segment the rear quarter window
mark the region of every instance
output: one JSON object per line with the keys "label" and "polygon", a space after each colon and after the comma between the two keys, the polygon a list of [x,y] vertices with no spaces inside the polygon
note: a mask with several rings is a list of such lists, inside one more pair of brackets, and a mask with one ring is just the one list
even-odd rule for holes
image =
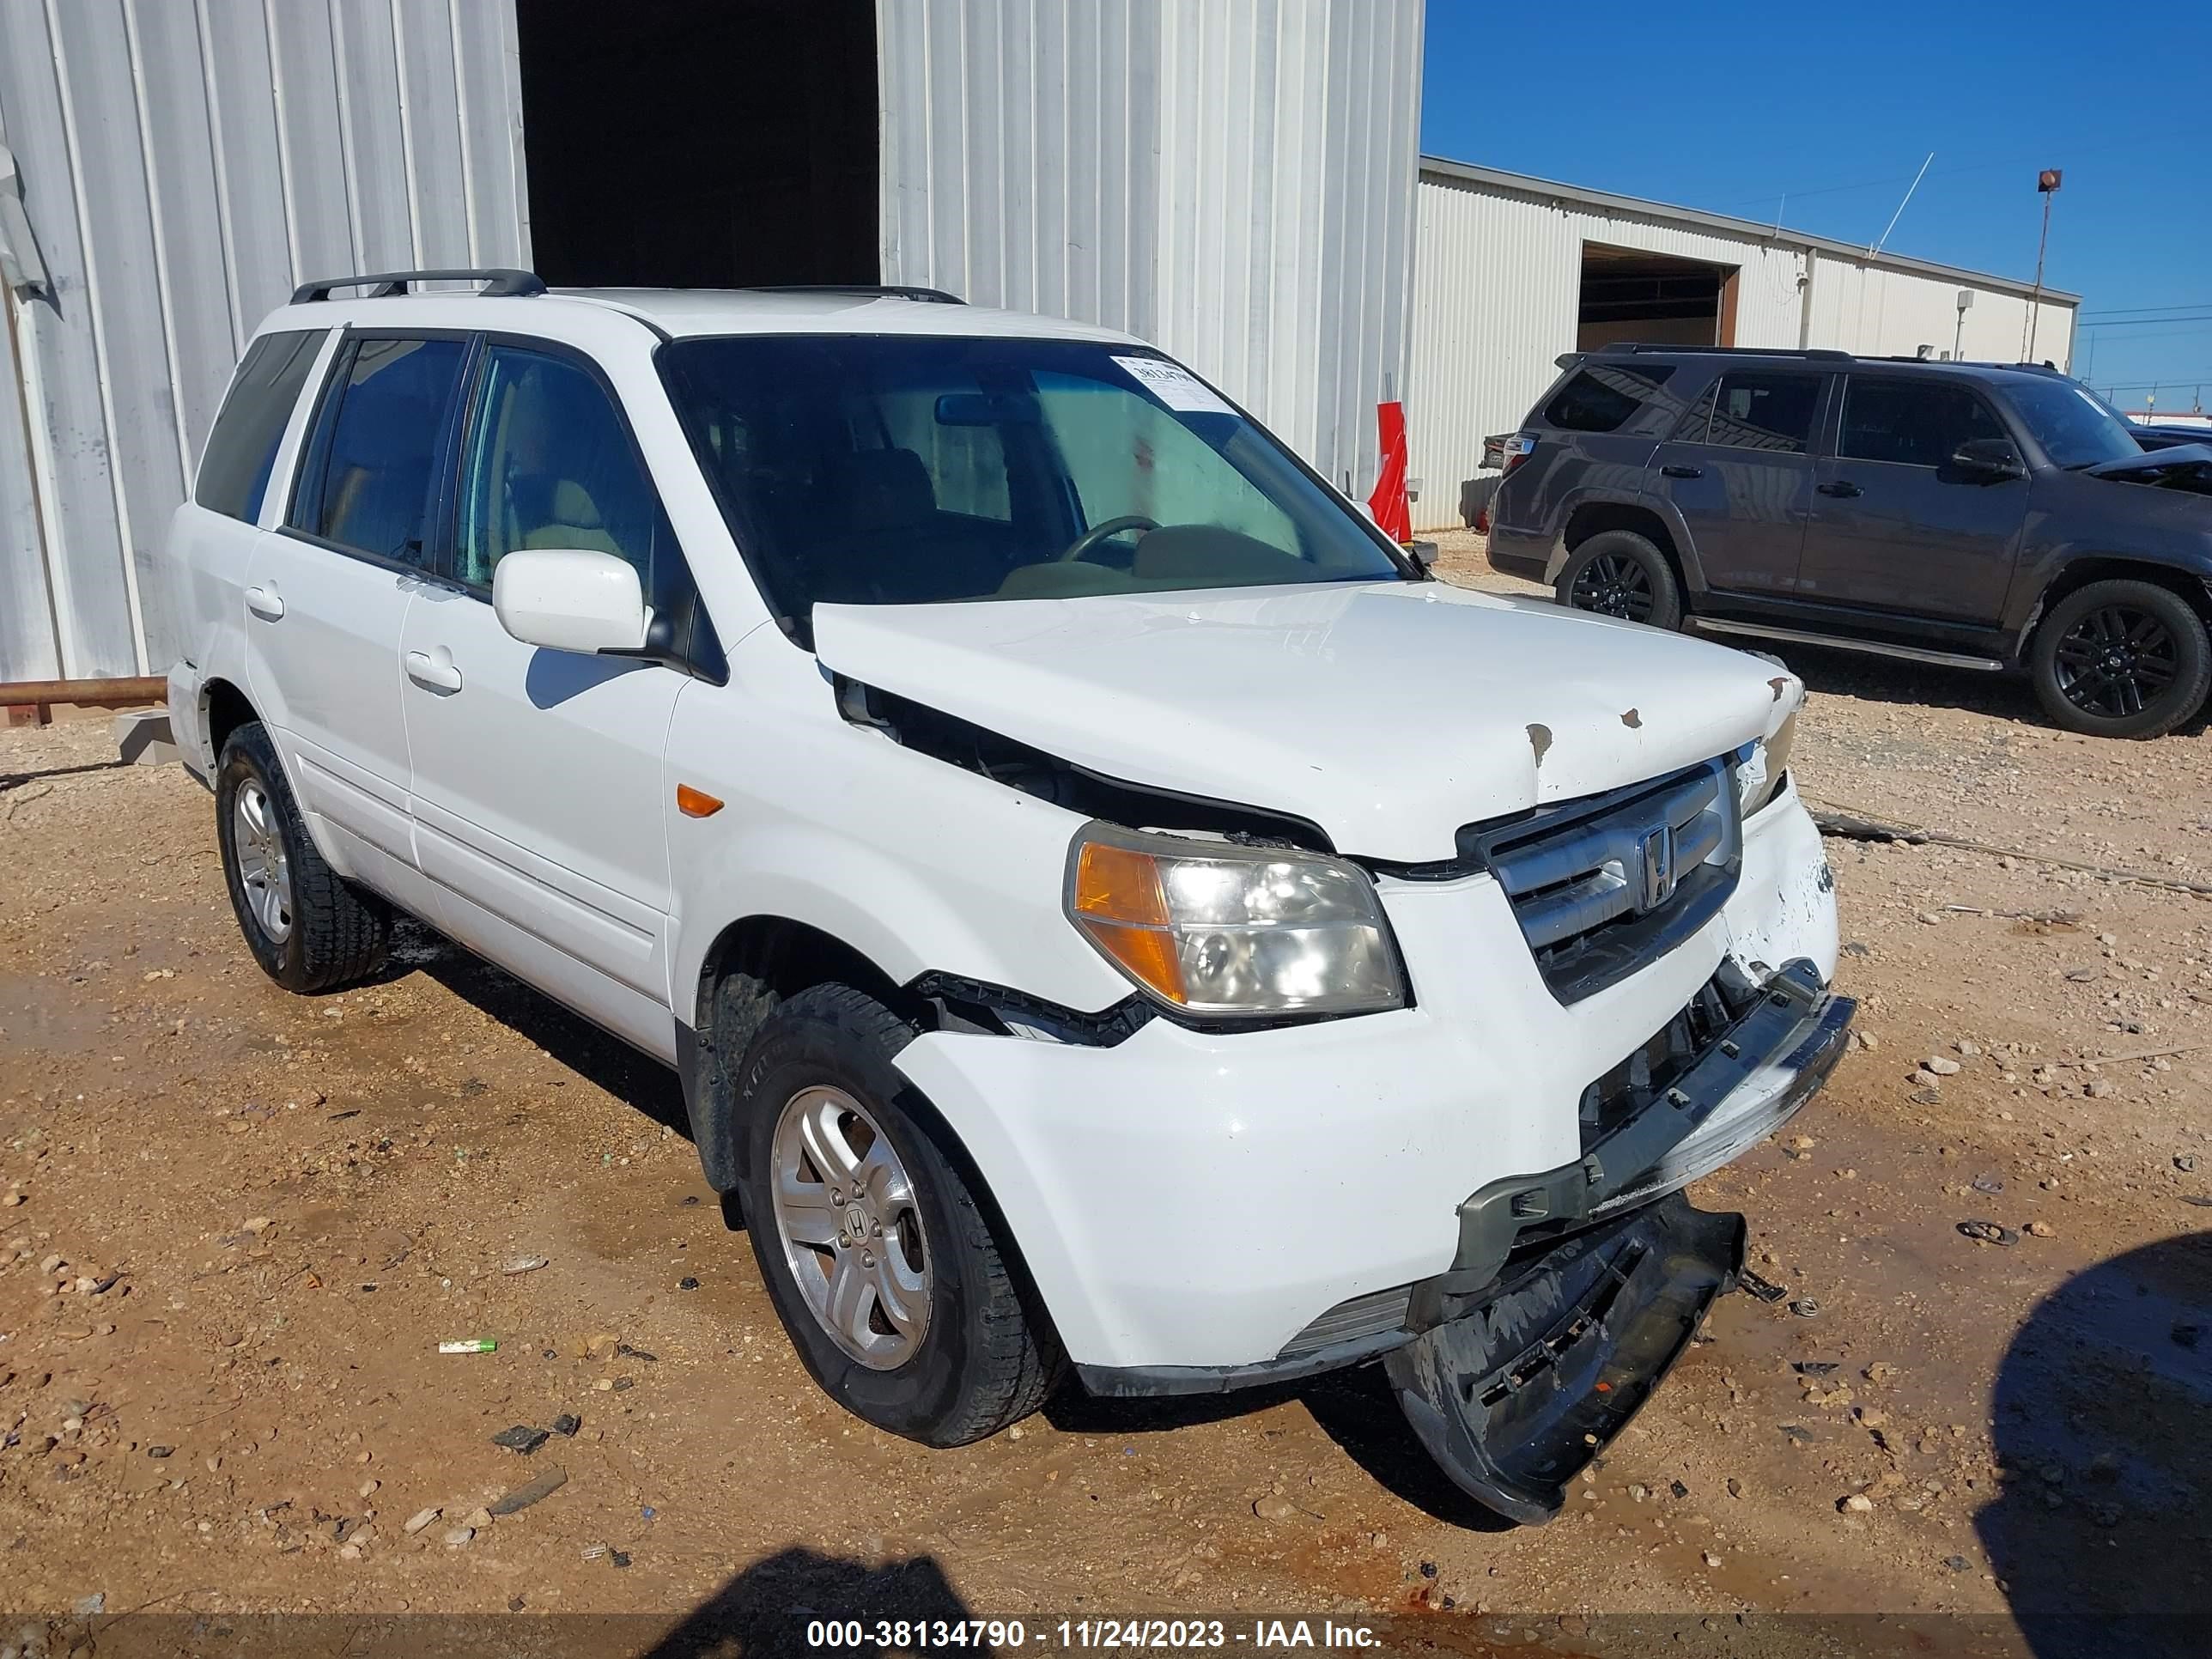
{"label": "rear quarter window", "polygon": [[196,482],[194,501],[204,507],[247,523],[258,522],[278,448],[326,330],[271,332],[255,340],[247,350],[211,431]]}
{"label": "rear quarter window", "polygon": [[1607,434],[1625,426],[1646,406],[1674,371],[1671,365],[1645,365],[1632,368],[1612,364],[1591,364],[1580,368],[1553,394],[1542,410],[1544,422],[1559,430]]}

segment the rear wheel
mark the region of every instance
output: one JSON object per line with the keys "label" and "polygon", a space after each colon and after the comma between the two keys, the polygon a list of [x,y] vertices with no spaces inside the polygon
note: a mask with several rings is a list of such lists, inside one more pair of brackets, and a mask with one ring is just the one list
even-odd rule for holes
{"label": "rear wheel", "polygon": [[2031,675],[2039,698],[2051,720],[2067,729],[2092,735],[2137,739],[2160,736],[2185,721],[2203,706],[2212,684],[2212,648],[2203,618],[2180,595],[2154,583],[2129,579],[2091,582],[2054,605],[2038,631],[2030,652]]}
{"label": "rear wheel", "polygon": [[265,973],[285,988],[306,994],[341,988],[370,976],[386,959],[389,914],[380,901],[349,884],[325,862],[309,836],[267,730],[256,720],[234,729],[223,745],[216,774],[218,838],[228,892],[246,945]]}
{"label": "rear wheel", "polygon": [[1632,531],[1615,530],[1599,532],[1580,544],[1570,556],[1556,583],[1556,599],[1564,606],[1669,629],[1679,627],[1682,614],[1679,585],[1664,553],[1650,538]]}

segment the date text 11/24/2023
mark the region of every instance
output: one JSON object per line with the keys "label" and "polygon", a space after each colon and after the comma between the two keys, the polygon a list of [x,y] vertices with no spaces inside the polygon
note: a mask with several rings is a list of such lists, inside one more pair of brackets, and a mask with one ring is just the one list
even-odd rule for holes
{"label": "date text 11/24/2023", "polygon": [[950,1648],[1004,1653],[1032,1648],[1042,1653],[1115,1650],[1243,1649],[1261,1653],[1304,1649],[1373,1650],[1382,1647],[1382,1637],[1372,1626],[1355,1621],[1247,1616],[1231,1622],[1219,1618],[1047,1620],[811,1620],[805,1628],[807,1646],[823,1650],[871,1649],[915,1652]]}

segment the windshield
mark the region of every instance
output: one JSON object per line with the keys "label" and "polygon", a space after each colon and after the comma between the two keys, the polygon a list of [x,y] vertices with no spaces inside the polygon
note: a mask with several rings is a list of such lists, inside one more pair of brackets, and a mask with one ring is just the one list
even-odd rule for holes
{"label": "windshield", "polygon": [[2004,391],[2014,410],[2055,465],[2070,471],[2141,454],[2142,450],[2120,417],[2086,387],[2069,380],[2019,375],[2008,379]]}
{"label": "windshield", "polygon": [[1016,338],[751,336],[674,341],[658,353],[664,380],[741,548],[780,614],[805,622],[815,603],[880,605],[1087,595],[1402,578],[1407,568],[1274,440],[1176,364],[1138,348]]}

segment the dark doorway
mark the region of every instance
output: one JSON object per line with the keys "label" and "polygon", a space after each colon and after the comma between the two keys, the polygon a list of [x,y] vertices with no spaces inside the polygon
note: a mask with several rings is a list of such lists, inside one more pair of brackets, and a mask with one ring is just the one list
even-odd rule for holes
{"label": "dark doorway", "polygon": [[729,287],[787,283],[872,283],[878,280],[878,65],[874,0],[518,0],[517,10],[531,228],[536,270],[553,285]]}
{"label": "dark doorway", "polygon": [[1588,352],[1617,342],[1685,346],[1734,344],[1736,268],[1585,242],[1581,266],[1577,348]]}

